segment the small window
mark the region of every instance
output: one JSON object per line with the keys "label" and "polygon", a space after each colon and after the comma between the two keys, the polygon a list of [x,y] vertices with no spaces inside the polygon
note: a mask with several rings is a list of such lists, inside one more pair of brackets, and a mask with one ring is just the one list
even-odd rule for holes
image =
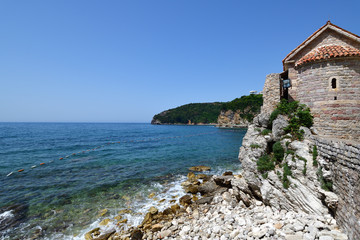
{"label": "small window", "polygon": [[337,100],[337,97],[335,95],[334,100]]}
{"label": "small window", "polygon": [[[332,89],[336,89],[337,85],[336,87],[337,84],[336,83],[336,78],[333,78],[331,81],[331,83]],[[335,98],[335,100],[336,100],[336,99]]]}

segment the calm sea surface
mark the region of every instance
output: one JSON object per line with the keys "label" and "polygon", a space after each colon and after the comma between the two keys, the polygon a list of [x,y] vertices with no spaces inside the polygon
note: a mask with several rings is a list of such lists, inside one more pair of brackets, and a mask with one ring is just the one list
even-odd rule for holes
{"label": "calm sea surface", "polygon": [[[183,193],[179,184],[187,174],[189,166],[200,165],[211,166],[214,173],[226,170],[239,171],[240,164],[237,158],[245,130],[229,130],[206,126],[161,126],[145,124],[101,123],[0,123],[0,239],[83,239],[83,234],[106,217],[110,218],[116,215],[119,210],[129,208],[136,212],[144,213],[152,205],[156,205],[160,209],[166,207],[167,201],[160,204],[147,196],[154,191],[158,199],[168,199]],[[129,224],[138,224],[143,216],[128,213]],[[99,216],[99,210],[108,209],[107,215]],[[22,172],[17,171],[24,168]]]}

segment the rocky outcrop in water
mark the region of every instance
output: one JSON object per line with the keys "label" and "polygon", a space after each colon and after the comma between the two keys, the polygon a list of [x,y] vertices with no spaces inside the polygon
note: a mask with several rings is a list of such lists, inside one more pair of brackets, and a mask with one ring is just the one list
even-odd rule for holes
{"label": "rocky outcrop in water", "polygon": [[235,111],[235,112],[231,110],[226,110],[228,111],[221,111],[217,121],[217,127],[232,128],[245,128],[251,123],[246,119],[245,119],[240,116],[241,112],[240,110]]}

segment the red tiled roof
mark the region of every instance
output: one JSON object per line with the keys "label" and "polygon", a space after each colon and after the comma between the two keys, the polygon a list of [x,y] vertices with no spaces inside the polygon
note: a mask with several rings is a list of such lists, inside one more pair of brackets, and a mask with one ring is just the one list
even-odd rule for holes
{"label": "red tiled roof", "polygon": [[296,64],[296,66],[302,65],[302,64],[318,60],[328,59],[338,57],[343,57],[360,56],[360,50],[354,48],[335,45],[329,45],[331,46],[326,46],[320,47],[312,51],[300,59]]}
{"label": "red tiled roof", "polygon": [[320,32],[328,28],[332,27],[338,31],[341,32],[346,33],[352,36],[357,39],[360,39],[360,36],[357,35],[338,26],[334,24],[329,21],[326,21],[328,22],[316,31],[304,41],[298,46],[294,49],[284,58],[282,62],[283,62],[283,65],[287,59],[294,53],[306,45],[311,41],[312,41],[315,36]]}

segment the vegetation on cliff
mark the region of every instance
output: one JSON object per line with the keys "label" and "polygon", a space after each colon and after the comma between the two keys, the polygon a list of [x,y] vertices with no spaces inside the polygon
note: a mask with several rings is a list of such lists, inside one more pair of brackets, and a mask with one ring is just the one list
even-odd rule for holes
{"label": "vegetation on cliff", "polygon": [[218,117],[221,111],[233,110],[234,112],[239,111],[240,113],[240,117],[249,121],[250,122],[260,111],[263,102],[262,95],[251,95],[247,96],[243,96],[235,99],[229,102],[199,103],[194,103],[183,105],[179,107],[168,110],[155,115],[151,123],[154,124],[202,124],[217,123]]}
{"label": "vegetation on cliff", "polygon": [[214,103],[194,103],[188,104],[172,109],[170,109],[154,116],[152,122],[154,124],[158,123],[161,124],[188,124],[190,120],[190,122],[196,124],[202,123],[206,124],[211,123],[217,123],[217,118],[219,114],[222,107],[223,103],[219,102]]}
{"label": "vegetation on cliff", "polygon": [[[297,140],[302,141],[304,138],[304,132],[300,127],[305,127],[310,128],[313,124],[313,117],[310,112],[310,109],[304,105],[296,101],[290,102],[286,100],[282,100],[277,106],[275,110],[271,113],[267,127],[259,133],[264,136],[270,134],[274,122],[280,114],[286,116],[287,122],[286,126],[283,127],[283,134],[291,134],[286,136],[282,136],[282,141],[290,137],[292,141]],[[258,170],[264,178],[267,178],[268,172],[273,170],[276,168],[283,168],[283,176],[277,170],[277,173],[282,182],[284,188],[286,189],[290,187],[290,181],[288,176],[292,176],[291,169],[287,162],[282,163],[290,153],[292,156],[292,160],[294,163],[297,159],[305,162],[302,171],[303,176],[307,175],[307,160],[295,153],[295,151],[289,148],[291,141],[289,140],[285,142],[285,146],[282,145],[281,141],[276,141],[272,146],[272,151],[268,151],[265,155],[261,156],[256,162]],[[319,177],[324,189],[331,189],[331,183],[326,183],[323,178]],[[317,166],[316,158],[317,156],[317,150],[315,145],[313,151],[313,165]],[[284,147],[286,147],[286,153]]]}
{"label": "vegetation on cliff", "polygon": [[286,133],[291,133],[293,140],[303,140],[303,136],[304,132],[299,128],[302,126],[310,128],[313,124],[313,117],[310,112],[310,110],[305,104],[301,104],[297,101],[289,102],[284,99],[277,105],[277,108],[271,113],[268,128],[271,129],[272,124],[275,119],[280,115],[286,115],[289,119],[289,125],[284,129]]}
{"label": "vegetation on cliff", "polygon": [[247,120],[247,121],[251,122],[255,116],[259,113],[263,102],[262,94],[250,94],[252,95],[244,96],[238,98],[226,103],[224,103],[221,110],[224,111],[230,110],[234,112],[239,111],[240,113],[240,117]]}

